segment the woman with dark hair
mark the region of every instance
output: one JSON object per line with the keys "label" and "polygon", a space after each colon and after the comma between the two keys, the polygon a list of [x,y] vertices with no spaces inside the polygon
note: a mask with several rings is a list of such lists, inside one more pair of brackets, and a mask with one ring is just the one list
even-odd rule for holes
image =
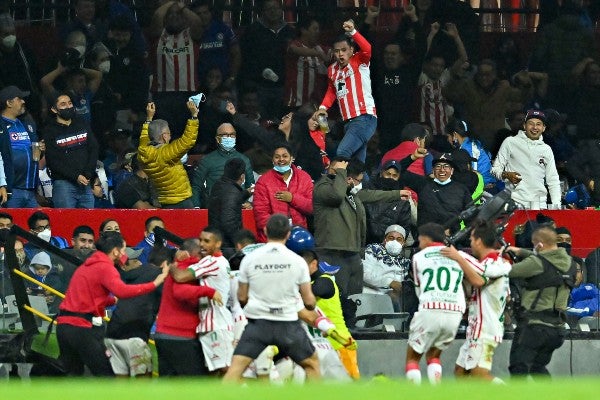
{"label": "woman with dark hair", "polygon": [[232,124],[255,140],[270,154],[280,145],[289,146],[295,157],[294,164],[309,174],[313,180],[319,179],[326,167],[325,162],[329,163],[325,151],[325,135],[319,135],[318,123],[307,114],[299,112],[291,112],[283,116],[280,121],[277,132],[270,131],[256,124],[237,112],[234,104],[228,101],[226,109],[232,117]]}
{"label": "woman with dark hair", "polygon": [[482,175],[484,180],[485,190],[489,192],[492,190],[494,194],[496,191],[497,179],[491,173],[491,156],[480,141],[472,135],[468,125],[465,121],[458,119],[451,119],[445,127],[449,143],[456,149],[464,149],[473,158],[478,161],[472,161],[471,167],[474,171],[478,172]]}
{"label": "woman with dark hair", "polygon": [[112,231],[120,232],[120,228],[119,223],[115,220],[111,218],[108,218],[101,223],[99,227],[99,234]]}

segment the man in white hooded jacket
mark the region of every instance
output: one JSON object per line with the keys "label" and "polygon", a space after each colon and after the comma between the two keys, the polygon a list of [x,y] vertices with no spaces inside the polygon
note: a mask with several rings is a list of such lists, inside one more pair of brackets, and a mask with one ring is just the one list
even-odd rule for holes
{"label": "man in white hooded jacket", "polygon": [[511,198],[523,208],[528,208],[538,209],[546,206],[548,191],[550,192],[551,204],[557,205],[561,203],[561,194],[559,177],[551,148],[543,142],[542,134],[546,129],[544,112],[537,110],[528,110],[523,130],[519,131],[517,135],[504,140],[496,157],[491,171],[494,176],[505,181],[507,188],[511,189],[512,193]]}

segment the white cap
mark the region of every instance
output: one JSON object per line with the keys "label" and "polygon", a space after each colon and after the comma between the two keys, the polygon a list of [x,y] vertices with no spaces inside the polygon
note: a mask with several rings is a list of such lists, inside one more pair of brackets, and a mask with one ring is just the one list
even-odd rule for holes
{"label": "white cap", "polygon": [[391,232],[395,232],[400,233],[405,239],[406,237],[406,233],[405,229],[402,226],[395,224],[387,227],[385,231],[385,235],[386,235]]}

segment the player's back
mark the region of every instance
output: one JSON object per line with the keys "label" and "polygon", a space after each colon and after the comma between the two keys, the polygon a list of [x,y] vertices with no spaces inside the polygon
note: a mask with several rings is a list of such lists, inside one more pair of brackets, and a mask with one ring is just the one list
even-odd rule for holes
{"label": "player's back", "polygon": [[413,256],[413,270],[416,286],[418,286],[419,298],[419,309],[439,309],[464,313],[466,307],[462,282],[464,274],[459,264],[455,261],[441,254],[440,250],[446,246],[442,245],[432,245],[420,251]]}

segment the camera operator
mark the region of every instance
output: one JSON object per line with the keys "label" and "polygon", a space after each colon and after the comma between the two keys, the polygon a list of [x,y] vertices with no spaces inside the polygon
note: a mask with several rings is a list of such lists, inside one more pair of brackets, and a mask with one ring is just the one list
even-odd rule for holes
{"label": "camera operator", "polygon": [[521,296],[522,313],[518,316],[517,326],[511,347],[509,369],[511,375],[550,375],[546,367],[550,361],[553,351],[563,345],[565,333],[565,312],[571,288],[575,280],[576,268],[571,258],[564,249],[557,246],[557,233],[551,226],[540,226],[533,232],[532,239],[534,246],[533,252],[521,248],[511,247],[507,248],[523,260],[515,263],[509,275],[510,278],[520,278],[524,280]]}

